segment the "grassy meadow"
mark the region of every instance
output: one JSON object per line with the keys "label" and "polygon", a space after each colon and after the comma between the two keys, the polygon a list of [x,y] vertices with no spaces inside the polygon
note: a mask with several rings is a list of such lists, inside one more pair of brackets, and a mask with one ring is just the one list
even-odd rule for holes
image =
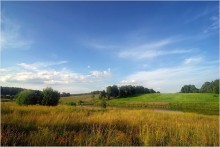
{"label": "grassy meadow", "polygon": [[76,106],[60,105],[51,107],[47,106],[19,106],[12,102],[2,102],[1,107],[1,145],[71,145],[75,146],[80,145],[94,146],[99,145],[143,145],[147,146],[174,145],[181,145],[188,146],[192,145],[215,146],[219,146],[219,116],[211,115],[205,115],[193,113],[170,112],[145,109],[132,109],[107,107],[107,109],[103,109],[98,107],[86,106]]}
{"label": "grassy meadow", "polygon": [[[45,145],[56,146],[60,145],[83,146],[121,145],[163,146],[167,145],[170,146],[219,146],[219,95],[213,94],[190,93],[188,94],[177,93],[175,94],[147,94],[124,98],[115,98],[107,101],[108,108],[104,109],[99,106],[100,102],[96,94],[94,98],[92,95],[83,95],[67,97],[61,97],[59,106],[42,106],[38,105],[20,106],[13,102],[5,100],[1,102],[1,145]],[[70,103],[76,103],[78,106],[71,106]],[[79,101],[83,101],[82,106],[78,105]]]}
{"label": "grassy meadow", "polygon": [[[202,114],[215,115],[219,115],[219,94],[205,93],[176,93],[174,94],[148,94],[138,95],[130,97],[124,98],[115,98],[107,101],[107,105],[110,106],[114,107],[137,108],[144,109],[142,108],[157,109],[161,109],[179,111],[188,112],[192,112]],[[78,103],[80,99],[82,101],[83,101],[85,105],[94,105],[98,106],[99,105],[98,96],[97,94],[93,99],[91,95],[79,95],[81,96],[62,97],[60,100],[61,104],[69,104],[72,102]]]}
{"label": "grassy meadow", "polygon": [[219,96],[218,94],[202,93],[177,93],[173,94],[148,94],[142,95],[126,98],[114,99],[110,101],[109,100],[109,105],[116,106],[136,107],[149,108],[153,108],[164,109],[181,111],[186,112],[193,112],[202,114],[217,115],[219,114]]}

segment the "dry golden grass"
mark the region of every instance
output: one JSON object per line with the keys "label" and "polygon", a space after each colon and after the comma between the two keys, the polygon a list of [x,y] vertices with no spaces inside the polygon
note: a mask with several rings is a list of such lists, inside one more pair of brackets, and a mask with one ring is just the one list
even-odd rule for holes
{"label": "dry golden grass", "polygon": [[188,146],[192,145],[197,146],[203,145],[204,146],[219,146],[219,116],[212,116],[189,113],[163,112],[158,112],[151,110],[139,110],[131,109],[133,110],[118,108],[107,108],[106,110],[96,107],[84,107],[76,106],[78,107],[61,105],[55,107],[37,106],[19,106],[13,103],[7,102],[2,104],[1,127],[1,145],[75,145],[73,146],[82,145],[92,146],[101,145],[138,145],[153,146],[174,145],[176,146],[181,145]]}

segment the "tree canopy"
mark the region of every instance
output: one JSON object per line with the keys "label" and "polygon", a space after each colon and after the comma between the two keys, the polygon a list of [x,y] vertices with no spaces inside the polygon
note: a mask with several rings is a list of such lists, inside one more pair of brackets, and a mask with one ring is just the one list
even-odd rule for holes
{"label": "tree canopy", "polygon": [[60,93],[58,91],[54,91],[52,88],[48,87],[44,89],[43,90],[42,94],[43,92],[43,98],[41,102],[42,105],[46,105],[53,106],[58,104],[60,97]]}
{"label": "tree canopy", "polygon": [[37,104],[38,100],[34,91],[32,90],[23,90],[25,91],[21,91],[16,97],[16,103],[20,105],[32,105]]}
{"label": "tree canopy", "polygon": [[210,82],[206,82],[202,85],[200,89],[196,88],[195,85],[184,85],[181,89],[181,93],[199,93],[197,92],[206,93],[217,93],[215,94],[219,93],[219,79],[215,79],[217,80]]}
{"label": "tree canopy", "polygon": [[196,85],[184,85],[181,89],[181,93],[198,93],[199,91],[199,89],[194,86]]}
{"label": "tree canopy", "polygon": [[201,93],[219,93],[219,79],[214,80],[216,81],[209,82],[205,82],[202,86],[200,90]]}

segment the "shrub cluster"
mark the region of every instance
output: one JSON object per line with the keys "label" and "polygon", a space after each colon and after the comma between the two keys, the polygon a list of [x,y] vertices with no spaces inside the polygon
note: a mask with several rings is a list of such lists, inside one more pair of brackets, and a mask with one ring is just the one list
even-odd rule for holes
{"label": "shrub cluster", "polygon": [[58,104],[60,97],[60,93],[58,91],[54,91],[53,89],[48,87],[48,88],[43,89],[43,91],[26,90],[22,91],[16,95],[16,103],[20,105],[33,105],[38,104],[43,105],[54,106]]}

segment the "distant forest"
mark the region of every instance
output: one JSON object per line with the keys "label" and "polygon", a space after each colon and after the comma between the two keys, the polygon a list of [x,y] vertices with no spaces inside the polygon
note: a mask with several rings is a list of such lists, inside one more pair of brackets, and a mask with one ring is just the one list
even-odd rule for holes
{"label": "distant forest", "polygon": [[219,92],[219,79],[214,80],[216,81],[209,82],[205,82],[200,89],[196,88],[195,85],[185,85],[182,87],[180,92],[183,93],[214,93],[218,94]]}

